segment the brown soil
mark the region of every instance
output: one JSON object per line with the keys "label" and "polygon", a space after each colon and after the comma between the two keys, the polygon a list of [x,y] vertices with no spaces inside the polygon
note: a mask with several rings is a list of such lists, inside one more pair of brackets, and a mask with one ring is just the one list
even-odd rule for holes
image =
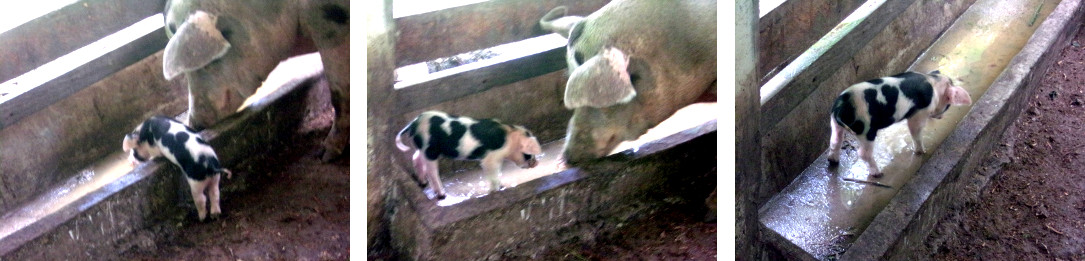
{"label": "brown soil", "polygon": [[555,248],[541,256],[539,260],[717,260],[717,224],[703,222],[705,208],[703,204],[687,203],[669,206],[614,232],[605,234],[594,243],[570,243]]}
{"label": "brown soil", "polygon": [[[717,223],[705,221],[707,211],[703,184],[694,184],[680,182],[665,189],[671,191],[668,197],[662,199],[662,207],[651,208],[643,215],[638,215],[616,230],[597,235],[594,240],[566,242],[549,250],[541,255],[537,260],[717,260]],[[716,175],[715,171],[709,175]]]}
{"label": "brown soil", "polygon": [[[284,151],[277,152],[272,163],[267,166],[266,178],[258,178],[250,190],[233,193],[222,192],[223,218],[205,223],[196,222],[194,210],[184,220],[171,224],[158,224],[134,233],[147,241],[123,252],[120,256],[122,260],[347,260],[349,255],[349,154],[332,163],[320,163],[320,143],[329,130],[332,118],[332,108],[327,104],[326,89],[311,93],[310,99],[316,99],[319,108],[311,109],[297,136]],[[286,166],[274,166],[283,162]]]}
{"label": "brown soil", "polygon": [[929,239],[928,246],[933,249],[933,259],[942,260],[1085,260],[1085,141],[1082,137],[1085,132],[1085,44],[1085,31],[1079,30],[1069,46],[1064,48],[1051,69],[1046,72],[1040,86],[1030,99],[1028,107],[1007,131],[997,149],[987,156],[982,167],[974,175],[994,175],[974,200],[967,200],[960,212],[946,217]]}

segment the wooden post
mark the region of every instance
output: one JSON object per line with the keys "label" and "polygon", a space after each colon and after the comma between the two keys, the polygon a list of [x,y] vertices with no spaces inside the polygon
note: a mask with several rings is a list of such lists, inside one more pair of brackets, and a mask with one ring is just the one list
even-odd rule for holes
{"label": "wooden post", "polygon": [[760,260],[762,247],[758,234],[758,209],[761,197],[759,183],[762,179],[759,129],[760,109],[760,100],[757,70],[758,55],[757,48],[758,0],[736,2],[735,26],[735,90],[736,98],[735,141],[736,211],[735,215],[736,223],[736,256],[738,260]]}
{"label": "wooden post", "polygon": [[392,183],[389,177],[393,165],[390,160],[393,150],[390,140],[394,134],[392,110],[396,102],[396,93],[393,89],[395,62],[395,28],[392,18],[392,0],[376,1],[367,12],[367,144],[367,171],[366,175],[367,185],[367,240],[370,253],[390,248],[387,235],[388,226],[384,216],[385,200]]}

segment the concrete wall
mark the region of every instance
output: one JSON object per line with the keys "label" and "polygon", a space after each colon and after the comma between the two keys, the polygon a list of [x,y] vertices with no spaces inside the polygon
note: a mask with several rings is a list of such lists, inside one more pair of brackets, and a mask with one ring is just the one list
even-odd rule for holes
{"label": "concrete wall", "polygon": [[753,15],[757,20],[758,52],[757,77],[762,84],[828,32],[859,6],[868,1],[864,0],[792,0],[783,3],[769,12],[765,16],[758,19],[757,15],[761,10]]}
{"label": "concrete wall", "polygon": [[162,75],[161,51],[27,117],[13,125],[0,130],[0,214],[60,181],[67,179],[69,175],[110,153],[119,151],[122,137],[148,116],[156,114],[174,115],[183,111],[187,105],[187,93],[182,80],[166,81]]}
{"label": "concrete wall", "polygon": [[[794,108],[775,124],[762,121],[761,138],[762,152],[762,169],[765,179],[759,195],[771,195],[779,191],[788,184],[822,153],[827,149],[829,134],[828,116],[831,102],[840,91],[854,83],[869,79],[902,72],[962,13],[972,4],[974,0],[960,1],[916,1],[865,45],[861,46],[855,54],[836,69],[815,78],[821,80],[820,84]],[[798,85],[809,84],[804,82],[791,82]],[[768,198],[763,198],[758,202],[762,202]],[[762,112],[768,110],[763,107]]]}

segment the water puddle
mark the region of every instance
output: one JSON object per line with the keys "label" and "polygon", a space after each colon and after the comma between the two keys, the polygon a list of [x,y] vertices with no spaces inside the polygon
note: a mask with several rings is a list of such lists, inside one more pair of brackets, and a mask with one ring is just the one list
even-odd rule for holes
{"label": "water puddle", "polygon": [[[914,145],[905,124],[897,124],[880,132],[875,143],[875,160],[886,176],[879,179],[870,178],[863,162],[858,159],[854,137],[849,137],[838,167],[830,168],[823,157],[809,167],[791,184],[767,203],[761,214],[761,222],[818,259],[826,259],[843,252],[866,227],[905,183],[910,180],[930,154],[918,155],[914,153]],[[925,72],[937,69],[954,78],[956,83],[968,90],[974,102],[979,98],[1025,44],[1037,27],[1058,4],[1058,0],[1003,1],[995,0],[979,0],[962,15],[912,66],[910,70]],[[930,152],[935,151],[971,107],[955,107],[945,114],[943,119],[930,121],[920,137]]]}

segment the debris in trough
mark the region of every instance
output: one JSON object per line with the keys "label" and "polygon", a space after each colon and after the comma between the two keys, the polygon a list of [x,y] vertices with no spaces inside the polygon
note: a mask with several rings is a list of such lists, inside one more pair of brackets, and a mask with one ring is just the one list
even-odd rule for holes
{"label": "debris in trough", "polygon": [[892,186],[876,182],[864,180],[855,179],[851,178],[843,178],[843,180],[853,182],[881,187],[886,188],[892,188]]}

